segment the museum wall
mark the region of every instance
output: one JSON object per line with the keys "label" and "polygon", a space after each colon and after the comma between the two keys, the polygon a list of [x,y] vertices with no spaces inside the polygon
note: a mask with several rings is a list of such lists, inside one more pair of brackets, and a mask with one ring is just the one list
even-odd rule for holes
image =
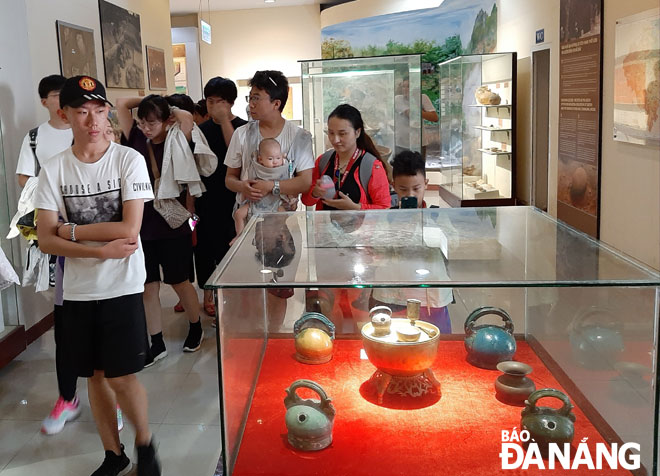
{"label": "museum wall", "polygon": [[[600,239],[629,255],[655,268],[660,269],[660,154],[658,147],[644,146],[614,141],[612,137],[613,121],[613,103],[615,23],[617,19],[657,7],[657,0],[637,0],[633,2],[620,2],[616,0],[604,0],[602,131]],[[530,116],[531,100],[531,53],[538,48],[550,47],[551,56],[549,199],[549,212],[556,216],[557,180],[559,62],[558,48],[559,36],[559,0],[547,1],[508,0],[498,3],[498,51],[517,51],[519,67],[518,112],[518,140],[526,143],[519,144],[518,167],[518,185],[529,184],[529,158],[531,154],[531,120],[524,120]],[[545,28],[545,44],[535,46],[535,31]]]}
{"label": "museum wall", "polygon": [[[266,69],[280,70],[287,76],[300,76],[300,66],[297,60],[320,58],[320,22],[318,5],[304,5],[306,6],[251,9],[247,10],[212,11],[210,15],[212,30],[212,45],[201,42],[202,79],[204,83],[214,76],[227,77],[235,81],[251,78],[255,71]],[[207,14],[203,16],[206,22]]]}
{"label": "museum wall", "polygon": [[[204,85],[211,77],[220,76],[230,78],[240,87],[233,113],[246,119],[245,111],[247,104],[243,98],[249,93],[247,82],[257,70],[269,69],[282,71],[288,78],[299,78],[301,74],[299,60],[320,58],[320,21],[318,4],[293,7],[264,8],[244,10],[213,11],[209,14],[212,28],[212,44],[200,43],[201,54],[202,80]],[[293,119],[302,119],[301,86],[299,81],[292,85],[292,93],[296,99],[294,104]],[[202,16],[208,22],[208,14]]]}
{"label": "museum wall", "polygon": [[[517,115],[517,149],[516,196],[524,204],[532,203],[531,197],[532,157],[532,51],[540,49],[550,49],[551,74],[550,89],[550,110],[549,155],[556,158],[558,142],[558,107],[556,107],[559,83],[558,78],[559,0],[529,2],[528,0],[498,1],[498,27],[497,50],[501,52],[517,51],[518,70]],[[548,204],[548,212],[556,216],[556,162],[549,163],[548,177],[550,194]],[[535,32],[541,29],[545,30],[545,42],[535,45]]]}
{"label": "museum wall", "polygon": [[[47,2],[40,0],[26,0],[28,15],[28,26],[30,34],[30,48],[33,65],[33,82],[35,91],[40,78],[55,71],[59,71],[59,61],[57,41],[55,33],[55,21],[59,20],[93,29],[97,59],[97,69],[99,78],[105,82],[105,75],[103,64],[98,3],[87,0],[51,0]],[[109,2],[140,15],[143,61],[145,85],[144,90],[145,94],[150,94],[144,48],[147,45],[163,49],[165,53],[168,91],[152,91],[156,93],[174,93],[174,70],[171,47],[169,0],[113,0]],[[108,94],[111,101],[119,97],[139,94],[137,89],[108,89]],[[45,111],[37,104],[38,116],[46,119]],[[93,2],[93,8],[89,5]]]}
{"label": "museum wall", "polygon": [[602,110],[601,227],[601,240],[660,270],[660,147],[642,146],[613,140],[614,79],[615,31],[615,23],[617,19],[658,7],[658,0],[636,0],[632,2],[624,2],[617,0],[605,0],[604,13],[603,104]]}
{"label": "museum wall", "polygon": [[[99,79],[105,81],[103,65],[98,3],[87,0],[9,0],[3,4],[0,26],[3,53],[11,49],[11,54],[3,54],[0,66],[0,116],[2,121],[3,143],[6,177],[2,177],[2,188],[7,188],[10,214],[15,210],[18,194],[14,173],[19,149],[24,136],[29,129],[48,119],[47,111],[41,106],[36,90],[40,79],[46,75],[60,72],[56,25],[56,20],[94,29],[97,68]],[[154,46],[165,50],[168,79],[168,92],[174,92],[169,7],[169,0],[113,0],[112,3],[140,14],[142,45]],[[33,287],[25,288],[19,289],[19,308],[20,322],[28,328],[52,311],[52,297],[34,293]],[[6,253],[16,268],[20,268],[22,245],[17,238],[11,242],[11,253]],[[122,89],[108,89],[108,96],[111,101],[121,96],[136,95],[138,90]],[[146,59],[143,54],[145,73],[145,88],[147,84]],[[151,92],[145,89],[146,95]]]}

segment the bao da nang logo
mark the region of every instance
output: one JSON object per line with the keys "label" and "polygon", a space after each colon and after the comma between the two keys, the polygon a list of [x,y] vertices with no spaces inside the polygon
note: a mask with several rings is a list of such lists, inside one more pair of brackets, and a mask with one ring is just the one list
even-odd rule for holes
{"label": "bao da nang logo", "polygon": [[622,444],[614,443],[609,444],[600,442],[593,445],[587,443],[588,438],[583,438],[573,452],[570,443],[548,443],[542,447],[533,440],[527,430],[518,431],[515,426],[512,431],[502,430],[502,447],[499,455],[502,469],[530,469],[551,470],[555,469],[576,470],[626,469],[633,470],[640,468],[640,444],[630,442]]}

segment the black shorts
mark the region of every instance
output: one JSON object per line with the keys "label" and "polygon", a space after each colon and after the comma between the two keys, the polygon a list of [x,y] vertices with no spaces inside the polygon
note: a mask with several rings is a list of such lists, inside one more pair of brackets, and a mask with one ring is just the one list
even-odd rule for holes
{"label": "black shorts", "polygon": [[69,368],[74,369],[79,377],[91,377],[95,370],[103,370],[108,378],[118,377],[135,373],[143,369],[148,347],[148,342],[142,292],[110,299],[89,301],[64,301],[62,310],[63,320],[61,342],[65,349],[63,355]]}
{"label": "black shorts", "polygon": [[[178,284],[187,280],[191,277],[192,262],[193,256],[192,240],[190,234],[182,237],[169,239],[157,240],[146,240],[142,242],[142,246],[145,259],[146,275],[145,283],[161,281],[167,284]],[[160,270],[161,266],[163,271],[162,280]]]}

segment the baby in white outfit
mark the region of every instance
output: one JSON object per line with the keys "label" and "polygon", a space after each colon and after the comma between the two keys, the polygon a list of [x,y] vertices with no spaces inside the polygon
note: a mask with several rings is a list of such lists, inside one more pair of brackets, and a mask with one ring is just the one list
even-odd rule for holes
{"label": "baby in white outfit", "polygon": [[[266,180],[284,180],[289,178],[289,168],[286,159],[282,153],[280,145],[276,139],[268,138],[261,141],[258,148],[258,155],[254,167],[256,171],[257,179]],[[268,194],[257,202],[252,202],[245,200],[235,211],[233,215],[237,237],[242,232],[249,216],[255,212],[266,212],[285,211],[290,210],[290,199],[285,195],[278,195]]]}

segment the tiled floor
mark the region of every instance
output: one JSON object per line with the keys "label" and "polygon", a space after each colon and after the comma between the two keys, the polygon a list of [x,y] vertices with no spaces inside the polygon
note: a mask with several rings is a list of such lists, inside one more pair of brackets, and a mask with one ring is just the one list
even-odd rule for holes
{"label": "tiled floor", "polygon": [[[202,315],[205,337],[201,350],[192,354],[183,354],[181,348],[187,332],[187,322],[184,316],[173,312],[172,307],[176,302],[176,297],[170,287],[164,285],[162,293],[164,334],[169,356],[152,367],[141,372],[139,377],[149,394],[149,419],[158,445],[164,476],[213,476],[220,452],[219,407],[215,331],[211,326],[211,319]],[[78,380],[78,393],[83,407],[80,417],[75,421],[67,424],[60,434],[46,437],[39,432],[41,420],[48,414],[57,396],[53,334],[51,330],[32,344],[16,359],[0,371],[0,476],[87,476],[95,470],[103,459],[103,450],[95,428],[87,396],[87,385],[84,379]],[[134,433],[128,422],[120,436],[132,461]]]}

